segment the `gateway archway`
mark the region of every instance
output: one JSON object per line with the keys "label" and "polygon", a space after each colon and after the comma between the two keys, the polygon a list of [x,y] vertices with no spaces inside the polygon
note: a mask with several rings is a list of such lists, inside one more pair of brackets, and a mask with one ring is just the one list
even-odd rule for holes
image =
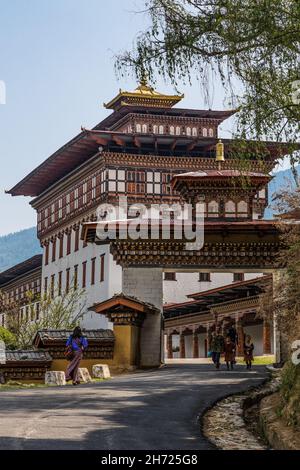
{"label": "gateway archway", "polygon": [[[217,223],[207,222],[204,226],[204,247],[200,250],[186,250],[186,240],[175,240],[176,222],[172,222],[169,239],[165,240],[162,234],[162,223],[158,222],[159,239],[151,240],[150,233],[147,240],[124,238],[124,223],[129,225],[130,221],[120,223],[111,221],[104,224],[109,228],[116,227],[114,239],[110,240],[110,250],[117,264],[122,265],[122,294],[150,306],[157,311],[153,314],[146,314],[140,324],[139,345],[134,345],[135,351],[130,353],[131,365],[138,365],[142,367],[158,367],[164,360],[163,331],[163,272],[167,270],[173,270],[185,272],[215,271],[222,272],[235,271],[272,273],[280,268],[278,264],[278,252],[282,245],[279,239],[279,233],[273,221],[256,221],[242,222],[236,221]],[[82,237],[86,242],[99,243],[104,241],[97,238],[97,222],[89,222],[84,225]],[[101,305],[101,313],[98,306],[94,306],[94,310],[99,313],[109,314],[104,301]],[[147,227],[145,220],[143,230]]]}
{"label": "gateway archway", "polygon": [[169,359],[188,358],[198,359],[207,357],[207,353],[210,347],[212,333],[218,325],[223,335],[233,325],[238,333],[238,355],[243,355],[244,335],[250,334],[254,341],[256,356],[274,354],[274,340],[272,320],[268,320],[259,316],[260,304],[260,295],[272,285],[272,275],[263,275],[258,277],[244,281],[235,282],[205,291],[191,293],[184,302],[164,305],[165,356]]}

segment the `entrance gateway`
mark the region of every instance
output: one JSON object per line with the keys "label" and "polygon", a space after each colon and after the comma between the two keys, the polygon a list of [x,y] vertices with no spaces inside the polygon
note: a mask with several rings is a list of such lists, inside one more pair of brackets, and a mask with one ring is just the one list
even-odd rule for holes
{"label": "entrance gateway", "polygon": [[[264,173],[234,170],[222,170],[221,163],[218,170],[209,170],[179,174],[172,179],[172,186],[186,201],[192,204],[194,209],[199,201],[206,203],[214,198],[220,215],[217,220],[204,219],[204,245],[200,248],[188,249],[187,243],[191,240],[176,238],[178,226],[184,222],[173,219],[170,223],[170,230],[168,239],[163,232],[164,224],[162,220],[156,221],[156,232],[160,235],[155,239],[151,239],[151,228],[147,220],[141,218],[140,229],[144,234],[148,231],[148,239],[131,240],[128,230],[131,220],[100,222],[112,235],[109,239],[110,249],[114,259],[122,268],[122,294],[94,306],[94,312],[107,315],[117,325],[128,326],[116,332],[116,342],[121,341],[120,337],[127,338],[127,350],[124,349],[124,362],[143,367],[158,367],[163,361],[163,280],[162,271],[191,272],[215,271],[222,272],[234,271],[271,273],[279,268],[278,261],[278,253],[281,246],[278,231],[273,221],[254,220],[252,216],[254,199],[259,190],[271,179]],[[97,222],[88,222],[83,226],[82,239],[88,243],[104,243],[99,235]],[[244,212],[241,220],[240,213],[229,212],[230,206],[225,201],[235,200],[238,192],[244,203],[241,208]],[[223,321],[224,312],[215,308],[215,322]],[[193,216],[189,224],[194,229],[196,222],[196,210],[192,210]],[[244,305],[244,314],[251,312],[251,305]],[[144,305],[144,311],[139,311],[138,304]],[[237,325],[240,336],[241,325],[238,320]],[[264,330],[266,335],[268,325]]]}

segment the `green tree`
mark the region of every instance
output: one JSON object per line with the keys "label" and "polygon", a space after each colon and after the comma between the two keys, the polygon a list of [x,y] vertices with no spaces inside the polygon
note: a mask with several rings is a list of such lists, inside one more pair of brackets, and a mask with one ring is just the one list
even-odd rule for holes
{"label": "green tree", "polygon": [[[55,290],[52,294],[49,292],[41,297],[35,296],[29,291],[26,295],[26,301],[21,303],[17,301],[12,302],[7,306],[6,321],[6,325],[8,330],[15,335],[16,341],[16,347],[20,349],[28,349],[32,348],[32,341],[38,330],[45,329],[72,329],[78,324],[85,314],[86,309],[85,290],[72,287],[68,292],[65,291],[61,293]],[[39,304],[39,314],[37,318],[36,307],[37,301]],[[21,309],[25,306],[25,312],[21,313]]]}
{"label": "green tree", "polygon": [[7,349],[15,349],[17,344],[16,336],[11,332],[7,329],[3,327],[0,327],[0,342],[1,340],[4,342]]}
{"label": "green tree", "polygon": [[[116,60],[116,70],[123,75],[129,68],[140,78],[146,72],[151,83],[155,83],[157,76],[161,76],[177,88],[180,81],[190,82],[195,74],[202,84],[204,94],[209,95],[215,80],[221,80],[231,105],[239,110],[236,133],[240,138],[270,139],[282,140],[293,143],[299,138],[300,108],[300,0],[145,0],[146,9],[150,22],[149,28],[138,36],[132,50],[120,53]],[[292,164],[298,155],[292,154]]]}
{"label": "green tree", "polygon": [[275,315],[282,338],[281,353],[283,359],[285,360],[289,358],[291,354],[291,346],[292,342],[300,338],[300,234],[300,225],[294,221],[300,219],[300,190],[281,188],[275,196],[273,202],[275,211],[279,216],[276,224],[280,234],[280,240],[282,244],[282,248],[279,253],[278,258],[279,264],[283,270],[280,277],[280,288],[270,285],[260,297],[260,312],[261,316],[271,321]]}

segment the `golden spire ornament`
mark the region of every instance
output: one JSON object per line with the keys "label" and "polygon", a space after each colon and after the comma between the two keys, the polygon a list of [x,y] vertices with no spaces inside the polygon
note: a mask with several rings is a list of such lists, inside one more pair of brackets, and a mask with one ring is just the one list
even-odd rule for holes
{"label": "golden spire ornament", "polygon": [[224,153],[224,145],[220,138],[218,142],[216,145],[216,160],[218,163],[218,170],[220,171],[222,166],[222,162],[226,161],[225,160]]}
{"label": "golden spire ornament", "polygon": [[219,139],[218,143],[216,145],[216,161],[221,162],[225,161],[224,154],[224,145],[221,139]]}

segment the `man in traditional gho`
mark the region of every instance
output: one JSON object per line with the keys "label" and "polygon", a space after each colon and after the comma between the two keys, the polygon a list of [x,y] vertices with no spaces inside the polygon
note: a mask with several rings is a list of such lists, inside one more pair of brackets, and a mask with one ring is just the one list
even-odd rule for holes
{"label": "man in traditional gho", "polygon": [[211,343],[211,347],[212,359],[217,369],[221,368],[220,367],[220,357],[221,355],[224,351],[224,338],[219,329],[217,329],[215,333],[213,335]]}

